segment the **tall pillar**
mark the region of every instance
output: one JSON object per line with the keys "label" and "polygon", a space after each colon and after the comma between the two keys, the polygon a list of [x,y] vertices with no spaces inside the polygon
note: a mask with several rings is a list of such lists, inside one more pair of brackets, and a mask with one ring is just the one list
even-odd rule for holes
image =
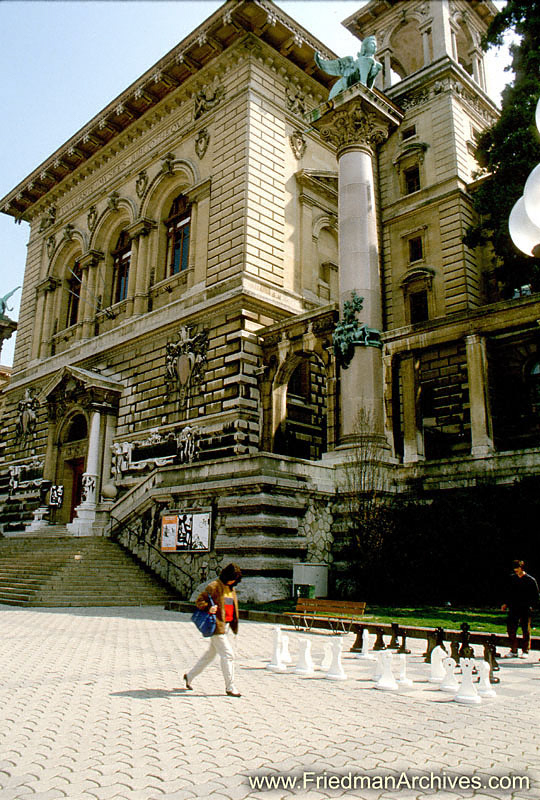
{"label": "tall pillar", "polygon": [[375,148],[388,137],[390,128],[399,124],[403,118],[401,112],[379,95],[358,83],[311,113],[311,122],[325,140],[336,146],[339,169],[339,252],[340,322],[334,335],[334,341],[349,342],[347,358],[340,357],[340,424],[339,445],[345,448],[367,439],[380,451],[390,451],[384,431],[382,349],[380,335],[382,324],[382,309],[376,210],[372,161]]}
{"label": "tall pillar", "polygon": [[132,255],[128,287],[129,304],[134,314],[138,315],[145,313],[148,307],[147,294],[148,288],[149,234],[156,226],[155,222],[142,217],[129,228],[129,233],[132,238]]}
{"label": "tall pillar", "polygon": [[81,503],[76,509],[76,515],[72,522],[66,526],[71,534],[81,536],[92,535],[93,523],[96,517],[96,505],[100,457],[101,419],[101,412],[94,408],[91,413],[87,460],[86,469],[82,477],[83,494]]}
{"label": "tall pillar", "polygon": [[472,334],[466,337],[466,350],[470,408],[471,430],[471,455],[480,457],[488,455],[494,452],[492,424],[489,401],[488,383],[487,355],[485,338],[477,334]]}

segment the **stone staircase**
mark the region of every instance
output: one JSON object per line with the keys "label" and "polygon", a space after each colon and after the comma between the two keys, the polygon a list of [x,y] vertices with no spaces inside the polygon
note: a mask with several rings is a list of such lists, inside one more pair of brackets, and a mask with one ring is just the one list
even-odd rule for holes
{"label": "stone staircase", "polygon": [[63,533],[62,526],[52,526],[45,534],[0,538],[0,603],[21,606],[65,607],[151,605],[161,605],[175,598],[175,592],[154,576],[147,572],[118,544],[102,537],[76,538]]}

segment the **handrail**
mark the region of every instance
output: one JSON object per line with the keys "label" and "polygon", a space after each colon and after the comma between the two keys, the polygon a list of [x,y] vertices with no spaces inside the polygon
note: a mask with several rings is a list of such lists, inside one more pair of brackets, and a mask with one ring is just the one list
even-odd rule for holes
{"label": "handrail", "polygon": [[[189,584],[189,595],[192,592],[194,580],[192,576],[181,567],[165,555],[154,545],[146,539],[143,539],[139,530],[134,529],[129,521],[122,521],[110,514],[109,533],[109,538],[114,541],[118,541],[119,535],[123,532],[127,532],[128,537],[135,536],[139,545],[144,544],[147,548],[147,566],[150,566],[150,550],[154,550],[167,565],[165,581],[172,586],[169,569],[172,566],[178,573],[182,573],[188,580]],[[128,549],[131,549],[131,541],[129,537],[128,542]],[[113,527],[113,521],[117,524]]]}

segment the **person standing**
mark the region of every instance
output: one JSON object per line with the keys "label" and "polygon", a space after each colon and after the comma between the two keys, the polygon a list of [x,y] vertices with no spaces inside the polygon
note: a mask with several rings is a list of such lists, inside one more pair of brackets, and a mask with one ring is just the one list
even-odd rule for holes
{"label": "person standing", "polygon": [[532,609],[539,603],[539,590],[537,582],[534,577],[524,571],[524,561],[515,559],[512,563],[513,571],[507,582],[505,601],[500,609],[507,612],[507,631],[510,642],[510,650],[503,658],[518,658],[518,648],[517,631],[521,626],[522,636],[522,657],[526,658],[529,652],[531,637]]}
{"label": "person standing", "polygon": [[212,581],[198,597],[196,603],[198,608],[216,616],[216,629],[214,633],[209,639],[209,648],[192,668],[183,676],[187,690],[193,690],[192,682],[213,660],[217,655],[220,659],[222,672],[225,680],[226,694],[231,697],[238,697],[242,696],[234,684],[234,651],[229,636],[229,630],[237,635],[239,618],[237,594],[234,587],[239,583],[242,577],[241,569],[236,564],[231,563],[222,570],[217,580]]}

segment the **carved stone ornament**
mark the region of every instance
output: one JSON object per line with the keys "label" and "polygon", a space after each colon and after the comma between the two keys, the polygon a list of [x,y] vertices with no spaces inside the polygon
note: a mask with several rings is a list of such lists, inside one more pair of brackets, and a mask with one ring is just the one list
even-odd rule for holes
{"label": "carved stone ornament", "polygon": [[56,244],[56,240],[54,235],[52,235],[47,238],[46,248],[47,250],[47,254],[50,259],[53,255],[55,250]]}
{"label": "carved stone ornament", "polygon": [[296,159],[300,160],[304,154],[307,147],[307,143],[300,130],[294,130],[289,139],[291,147]]}
{"label": "carved stone ornament", "polygon": [[37,398],[34,394],[32,388],[27,388],[23,397],[18,404],[18,417],[16,427],[16,436],[24,446],[34,437],[37,424],[37,413],[39,406],[39,402]]}
{"label": "carved stone ornament", "polygon": [[363,309],[363,299],[353,291],[350,301],[345,301],[341,320],[337,324],[333,335],[334,353],[338,362],[343,369],[347,369],[353,359],[355,346],[365,346],[381,348],[382,344],[380,331],[376,329],[367,327],[367,324],[359,323],[355,314]]}
{"label": "carved stone ornament", "polygon": [[296,92],[288,86],[286,89],[286,101],[288,110],[295,114],[302,116],[305,114],[307,109],[304,95],[299,92]]}
{"label": "carved stone ornament", "polygon": [[331,143],[340,149],[350,146],[364,146],[370,149],[382,143],[389,137],[389,127],[387,122],[382,120],[376,113],[371,111],[360,99],[351,101],[347,108],[335,112],[331,121],[326,125],[321,125],[320,129],[323,139]]}
{"label": "carved stone ornament", "polygon": [[89,231],[93,232],[97,224],[98,215],[96,206],[94,205],[90,207],[87,217],[87,223]]}
{"label": "carved stone ornament", "polygon": [[175,155],[172,153],[168,153],[161,159],[162,165],[162,174],[167,175],[172,175],[174,170],[174,165]]}
{"label": "carved stone ornament", "polygon": [[199,452],[201,431],[198,427],[187,425],[178,432],[170,432],[162,434],[157,431],[152,431],[146,440],[116,443],[112,444],[112,471],[117,482],[123,479],[123,473],[139,472],[173,463],[187,464],[193,462],[197,457]]}
{"label": "carved stone ornament", "polygon": [[74,226],[70,223],[69,223],[64,227],[63,232],[63,240],[68,242],[72,242],[73,236],[75,230]]}
{"label": "carved stone ornament", "polygon": [[114,212],[118,211],[118,206],[119,196],[118,192],[114,191],[110,195],[107,200],[107,206],[110,211]]}
{"label": "carved stone ornament", "polygon": [[51,206],[41,220],[39,231],[40,233],[52,226],[56,221],[56,216],[57,212],[55,207]]}
{"label": "carved stone ornament", "polygon": [[166,373],[165,377],[168,395],[174,390],[178,391],[180,408],[185,405],[190,388],[194,387],[202,382],[207,360],[208,338],[208,331],[204,329],[196,333],[194,326],[183,326],[179,331],[177,341],[166,343]]}
{"label": "carved stone ornament", "polygon": [[210,136],[207,129],[203,128],[197,135],[195,142],[195,150],[200,160],[203,158],[207,150],[210,140]]}
{"label": "carved stone ornament", "polygon": [[194,119],[197,119],[205,113],[214,108],[221,103],[225,95],[225,90],[223,86],[216,86],[212,87],[206,87],[197,93],[195,97]]}
{"label": "carved stone ornament", "polygon": [[136,193],[139,198],[142,198],[145,192],[148,185],[149,179],[146,170],[142,170],[138,175],[136,182]]}

